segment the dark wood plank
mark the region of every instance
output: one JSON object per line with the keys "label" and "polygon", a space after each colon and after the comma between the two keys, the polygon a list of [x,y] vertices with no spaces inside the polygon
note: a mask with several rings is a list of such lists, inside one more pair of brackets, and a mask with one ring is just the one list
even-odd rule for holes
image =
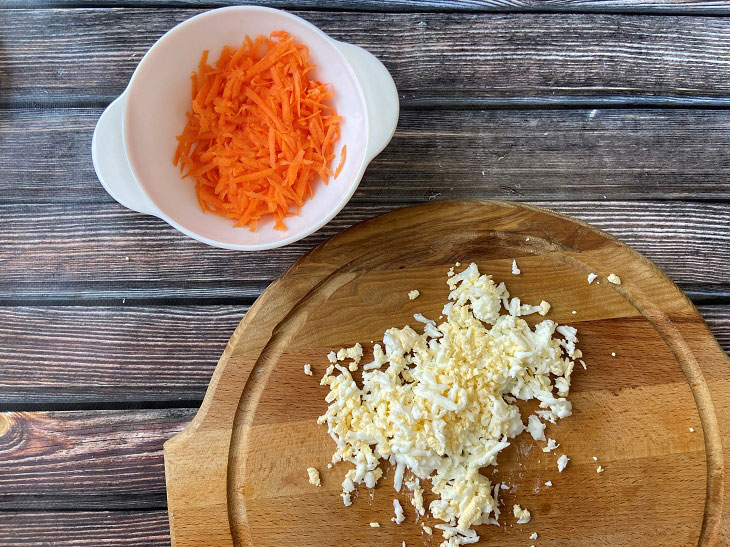
{"label": "dark wood plank", "polygon": [[[613,200],[652,199],[730,199],[730,110],[587,109],[567,110],[403,111],[393,141],[371,164],[354,199],[360,202],[412,202],[432,197],[490,197],[498,199],[565,201],[609,198]],[[94,174],[90,153],[91,134],[102,109],[90,108],[0,111],[0,203],[77,203],[110,201]]]}
{"label": "dark wood plank", "polygon": [[[72,300],[120,302],[124,298],[251,298],[305,252],[352,224],[396,208],[397,204],[385,205],[350,204],[330,223],[314,235],[283,248],[251,254],[221,250],[206,246],[182,235],[157,218],[135,214],[112,202],[80,207],[74,204],[45,205],[41,208],[25,205],[0,205],[0,260],[4,267],[0,283],[0,304],[43,300],[65,302]],[[730,268],[730,204],[694,202],[618,202],[607,199],[603,201],[534,203],[584,219],[618,237],[651,259],[685,290],[728,291],[727,272]],[[432,191],[424,186],[422,199],[428,199]],[[468,197],[455,192],[437,197]],[[488,189],[481,197],[490,197]]]}
{"label": "dark wood plank", "polygon": [[[526,12],[531,11],[569,12],[672,13],[701,14],[730,14],[730,6],[723,0],[563,0],[267,0],[227,2],[223,0],[208,0],[205,4],[214,7],[221,7],[235,4],[258,5],[291,10],[311,9],[412,12],[435,11]],[[196,0],[6,0],[5,7],[19,8],[78,7],[109,7],[126,6],[197,7],[200,3]]]}
{"label": "dark wood plank", "polygon": [[21,408],[25,405],[69,405],[83,403],[143,404],[150,401],[182,404],[201,401],[215,366],[229,338],[249,307],[242,305],[220,305],[216,306],[94,307],[0,307],[0,405],[6,408]]}
{"label": "dark wood plank", "polygon": [[[47,405],[72,407],[79,404],[142,404],[199,402],[202,398],[220,354],[247,307],[243,306],[220,305],[216,306],[142,307],[0,307],[0,404],[6,408]],[[699,305],[700,312],[723,348],[730,354],[730,305]]]}
{"label": "dark wood plank", "polygon": [[[400,90],[404,105],[476,102],[541,104],[602,98],[661,102],[692,99],[727,104],[730,93],[730,19],[707,17],[697,18],[677,16],[640,17],[606,14],[542,14],[410,13],[300,12],[331,35],[368,48],[389,67]],[[163,8],[159,9],[82,9],[6,10],[0,30],[0,81],[0,101],[7,104],[34,102],[107,102],[122,91],[143,53],[170,27],[200,11]],[[38,36],[52,36],[40,41]]]}
{"label": "dark wood plank", "polygon": [[730,305],[721,305],[717,306],[705,305],[699,305],[697,308],[720,345],[727,354],[730,355]]}
{"label": "dark wood plank", "polygon": [[102,545],[110,547],[166,547],[170,545],[169,526],[167,512],[163,510],[151,511],[43,512],[22,512],[0,513],[0,547],[42,547],[52,545],[75,547]]}
{"label": "dark wood plank", "polygon": [[0,413],[0,490],[0,509],[26,510],[53,509],[93,509],[165,508],[166,504],[162,443],[182,429],[195,414],[196,409],[48,412],[6,412]]}

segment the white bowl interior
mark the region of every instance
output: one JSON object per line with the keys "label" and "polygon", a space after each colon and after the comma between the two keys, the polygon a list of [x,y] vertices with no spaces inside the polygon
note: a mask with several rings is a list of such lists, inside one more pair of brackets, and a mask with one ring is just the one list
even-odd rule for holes
{"label": "white bowl interior", "polygon": [[[368,132],[365,103],[362,92],[347,62],[331,40],[315,27],[290,14],[263,8],[240,7],[211,11],[184,22],[161,38],[142,60],[131,80],[124,122],[124,143],[130,165],[139,183],[167,220],[205,240],[230,246],[247,245],[268,247],[296,240],[321,227],[341,209],[353,193],[362,174]],[[300,215],[286,218],[287,231],[275,231],[273,219],[260,222],[256,233],[244,228],[233,228],[233,221],[210,213],[203,213],[196,198],[193,178],[183,179],[172,162],[177,138],[186,123],[186,113],[191,107],[190,76],[197,66],[202,50],[209,49],[209,59],[216,60],[225,45],[239,47],[245,36],[267,35],[274,30],[285,30],[299,42],[309,47],[311,60],[317,67],[312,77],[332,85],[335,93],[332,104],[343,118],[340,140],[336,147],[336,164],[343,145],[347,145],[347,160],[339,177],[325,185],[317,179],[315,195],[303,205]]]}

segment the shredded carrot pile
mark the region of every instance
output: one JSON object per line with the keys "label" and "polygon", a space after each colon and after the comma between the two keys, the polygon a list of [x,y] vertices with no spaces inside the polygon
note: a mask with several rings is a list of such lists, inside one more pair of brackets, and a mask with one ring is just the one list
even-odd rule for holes
{"label": "shredded carrot pile", "polygon": [[339,126],[342,119],[331,106],[324,104],[334,95],[327,85],[309,78],[309,74],[314,67],[308,60],[308,48],[295,42],[286,32],[276,31],[268,38],[261,36],[252,41],[248,36],[238,50],[226,46],[213,66],[208,63],[208,50],[203,52],[197,71],[192,74],[192,109],[187,115],[187,124],[179,136],[173,162],[185,177],[194,177],[198,200],[202,209],[235,220],[237,226],[246,226],[255,232],[259,220],[267,215],[273,215],[276,230],[285,230],[284,218],[298,213],[303,203],[314,194],[317,174],[326,185],[330,176],[338,176],[345,162],[346,147],[342,148],[339,165],[334,173],[330,166],[335,156],[334,147],[340,136]]}

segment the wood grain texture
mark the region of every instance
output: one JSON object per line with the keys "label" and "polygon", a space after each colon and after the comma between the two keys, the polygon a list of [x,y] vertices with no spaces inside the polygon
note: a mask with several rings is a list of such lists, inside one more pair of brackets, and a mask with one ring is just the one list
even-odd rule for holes
{"label": "wood grain texture", "polygon": [[[226,2],[222,0],[207,0],[206,5],[220,7],[236,4],[259,5],[291,10],[311,9],[372,11],[385,12],[474,11],[522,12],[529,11],[575,12],[667,13],[696,14],[730,14],[730,8],[725,0],[523,0],[266,0]],[[196,0],[6,0],[5,7],[21,8],[78,7],[128,7],[132,6],[145,7],[157,6],[164,7],[197,7],[200,3]]]}
{"label": "wood grain texture", "polygon": [[[47,205],[40,209],[25,205],[0,205],[0,259],[3,265],[0,293],[6,301],[33,301],[43,299],[102,301],[142,298],[206,297],[211,298],[253,298],[305,252],[355,223],[395,209],[396,205],[366,205],[351,202],[334,220],[312,236],[277,250],[248,254],[211,248],[184,236],[159,219],[134,213],[114,203],[104,203],[80,209],[72,204]],[[725,251],[730,243],[730,204],[681,202],[606,202],[533,202],[583,219],[609,232],[654,261],[685,290],[713,291],[719,294],[727,293],[730,255]],[[429,189],[423,188],[422,200],[427,200]]]}
{"label": "wood grain texture", "polygon": [[[369,13],[365,18],[359,13],[303,12],[299,13],[334,37],[365,47],[381,59],[393,75],[404,106],[453,103],[546,104],[589,100],[637,100],[663,103],[712,100],[725,105],[730,91],[730,19],[706,17],[699,18],[666,16],[644,17],[592,14]],[[7,104],[95,102],[108,102],[123,90],[142,55],[168,29],[200,10],[162,9],[62,9],[5,11],[0,29],[0,102]],[[54,37],[42,43],[36,37],[43,35]]]}
{"label": "wood grain texture", "polygon": [[0,513],[0,547],[44,547],[52,545],[61,545],[71,547],[105,546],[114,547],[166,547],[170,544],[167,512],[163,510],[139,512],[126,511],[90,512],[20,512]]}
{"label": "wood grain texture", "polygon": [[162,443],[185,427],[193,415],[195,409],[47,412],[0,412],[0,510],[78,509],[94,509],[165,508],[165,490],[163,474]]}
{"label": "wood grain texture", "polygon": [[[169,404],[201,401],[225,344],[244,314],[248,306],[218,305],[219,306],[91,307],[72,306],[68,307],[0,307],[0,404],[11,409],[28,405],[72,405],[100,403],[139,404],[164,402]],[[730,305],[707,306],[702,304],[697,308],[724,351],[730,355]]]}
{"label": "wood grain texture", "polygon": [[[394,139],[369,167],[354,199],[360,202],[390,203],[419,201],[432,197],[561,201],[592,200],[679,199],[707,200],[730,199],[730,161],[725,151],[730,148],[730,110],[597,109],[572,110],[436,111],[402,111]],[[0,177],[7,182],[0,203],[93,203],[109,199],[97,180],[89,153],[91,137],[101,108],[65,108],[32,110],[0,110]]]}
{"label": "wood grain texture", "polygon": [[[383,485],[370,503],[361,501],[347,511],[338,499],[339,480],[325,471],[321,490],[308,485],[304,471],[308,465],[324,466],[333,448],[325,430],[314,423],[325,405],[319,383],[301,373],[302,362],[313,362],[318,372],[329,349],[378,338],[386,327],[411,321],[413,311],[437,315],[448,292],[444,286],[445,270],[454,260],[477,261],[483,270],[509,282],[510,291],[532,302],[545,297],[553,303],[549,318],[577,325],[589,370],[576,375],[572,388],[576,414],[558,427],[558,438],[571,456],[570,480],[547,492],[533,492],[533,482],[559,478],[553,464],[519,450],[503,464],[513,473],[524,473],[531,485],[518,493],[534,511],[530,527],[539,526],[542,545],[644,545],[649,532],[659,545],[725,545],[729,539],[727,492],[730,421],[730,364],[689,302],[657,269],[630,249],[582,224],[514,204],[449,202],[405,209],[342,233],[297,262],[252,307],[235,333],[214,375],[204,403],[190,427],[164,445],[173,545],[276,545],[294,536],[300,545],[381,544],[420,543],[420,529],[414,525],[391,526],[392,496]],[[480,532],[504,545],[524,545],[526,533],[518,528],[486,528]],[[598,476],[592,457],[598,452],[610,471]],[[566,502],[581,508],[580,518],[565,519]],[[608,272],[617,272],[624,280],[619,288],[605,281]],[[589,286],[584,278],[589,271],[599,272],[601,284]],[[417,286],[422,294],[415,302],[406,301],[406,293]],[[509,274],[515,255],[523,271],[519,277]],[[205,469],[194,476],[203,449],[207,450]],[[382,530],[372,531],[367,522],[385,521]],[[624,436],[632,427],[645,433],[639,437]],[[702,437],[688,430],[701,424]],[[615,496],[629,485],[631,495]]]}
{"label": "wood grain texture", "polygon": [[152,401],[180,405],[190,401],[194,407],[202,398],[216,364],[229,338],[248,307],[243,305],[202,306],[107,307],[0,307],[0,406],[13,409],[19,406],[44,404],[65,405],[98,403],[139,404]]}
{"label": "wood grain texture", "polygon": [[730,356],[730,306],[705,306],[699,305],[698,310],[707,324],[718,342],[725,352]]}

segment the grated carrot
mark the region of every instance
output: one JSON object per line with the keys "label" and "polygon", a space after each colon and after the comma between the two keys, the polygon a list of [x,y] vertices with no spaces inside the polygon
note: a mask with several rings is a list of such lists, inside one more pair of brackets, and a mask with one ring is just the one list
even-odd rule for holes
{"label": "grated carrot", "polygon": [[286,230],[284,219],[297,213],[305,201],[314,195],[317,175],[327,185],[330,176],[337,177],[345,164],[346,146],[342,147],[339,163],[334,173],[330,167],[336,155],[334,149],[340,135],[341,118],[326,102],[334,96],[329,86],[308,77],[314,65],[310,64],[308,48],[295,42],[285,31],[275,31],[268,38],[260,36],[253,40],[247,36],[239,49],[224,47],[218,60],[209,65],[207,50],[202,53],[198,68],[191,76],[192,107],[187,116],[187,124],[179,136],[173,161],[184,177],[194,178],[199,205],[204,212],[210,212],[235,220],[235,226],[245,226],[254,232],[262,218],[273,215],[276,230]]}

